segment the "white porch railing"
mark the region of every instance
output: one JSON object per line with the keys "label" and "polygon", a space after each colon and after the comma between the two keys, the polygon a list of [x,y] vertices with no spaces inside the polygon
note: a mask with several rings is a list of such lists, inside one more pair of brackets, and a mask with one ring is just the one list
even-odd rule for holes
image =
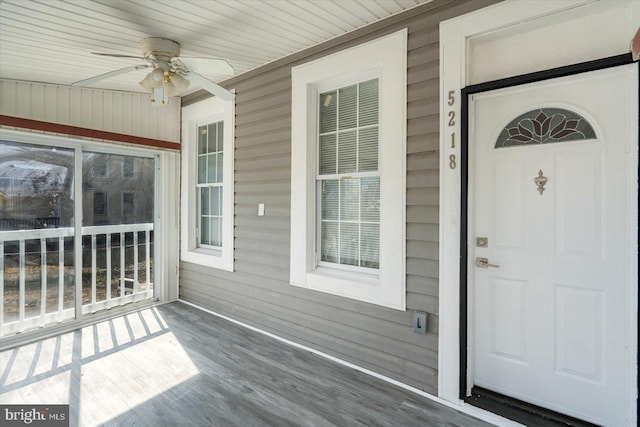
{"label": "white porch railing", "polygon": [[[75,303],[76,293],[72,292],[73,298],[65,300],[65,287],[82,286],[84,299],[88,299],[84,293],[89,284],[80,277],[70,284],[65,283],[65,237],[73,237],[74,227],[7,231],[0,231],[0,336],[23,331],[28,329],[66,320],[75,317]],[[91,259],[90,302],[82,304],[82,313],[85,314],[153,297],[153,284],[151,280],[151,265],[153,258],[150,252],[153,223],[143,224],[130,224],[82,227],[82,238],[75,241],[80,245],[88,235],[90,241]],[[27,263],[27,241],[39,241],[40,296],[40,310],[35,314],[26,310],[27,280],[26,261]],[[5,319],[5,260],[6,256],[18,256],[18,284],[17,318]],[[47,310],[48,254],[47,241],[53,242],[57,239],[57,255],[58,278],[57,307],[55,311]],[[97,286],[97,254],[99,249],[103,249],[105,253],[106,292],[103,299],[98,300]],[[119,272],[117,293],[112,292],[112,275],[114,264],[111,257],[113,248],[119,248]],[[139,233],[145,233],[144,246],[145,250],[144,283],[139,282]],[[17,253],[5,254],[5,242],[17,244]],[[133,261],[127,264],[126,253],[128,249],[133,249]],[[97,247],[98,237],[104,237],[105,245],[101,248]],[[126,275],[127,266],[132,264],[132,274]],[[127,246],[127,236],[132,238],[132,244]],[[82,259],[75,259],[75,263],[83,263]],[[84,256],[88,248],[84,247],[82,252]]]}

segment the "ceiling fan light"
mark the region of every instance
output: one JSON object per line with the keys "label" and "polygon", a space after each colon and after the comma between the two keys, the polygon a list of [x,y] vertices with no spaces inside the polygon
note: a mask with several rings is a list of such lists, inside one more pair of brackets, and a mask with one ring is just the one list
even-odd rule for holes
{"label": "ceiling fan light", "polygon": [[154,89],[161,88],[163,84],[164,74],[163,70],[160,68],[156,68],[146,76],[139,84],[148,91],[152,91]]}
{"label": "ceiling fan light", "polygon": [[190,87],[190,82],[178,74],[175,74],[171,76],[171,81],[175,86],[179,92],[182,92]]}
{"label": "ceiling fan light", "polygon": [[172,81],[170,81],[164,83],[163,88],[165,92],[165,94],[169,97],[178,96],[180,93],[180,91]]}

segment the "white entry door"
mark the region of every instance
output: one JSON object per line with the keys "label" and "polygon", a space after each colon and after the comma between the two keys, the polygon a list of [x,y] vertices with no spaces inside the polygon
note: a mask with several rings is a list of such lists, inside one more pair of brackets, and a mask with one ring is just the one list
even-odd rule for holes
{"label": "white entry door", "polygon": [[472,384],[597,424],[616,426],[627,425],[635,410],[637,329],[637,244],[638,66],[634,64],[472,95],[469,106],[469,277],[471,349],[469,369]]}

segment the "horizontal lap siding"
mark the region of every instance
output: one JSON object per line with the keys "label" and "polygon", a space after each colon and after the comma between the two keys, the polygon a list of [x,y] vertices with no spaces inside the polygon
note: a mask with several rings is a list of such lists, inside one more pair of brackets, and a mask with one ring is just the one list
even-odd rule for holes
{"label": "horizontal lap siding", "polygon": [[[440,21],[486,5],[491,2],[434,1],[405,15],[404,19],[390,18],[391,25],[360,37],[346,36],[343,43],[331,42],[332,48],[325,52],[313,53],[306,58],[233,81],[236,91],[235,192],[235,272],[231,273],[188,263],[181,263],[180,278],[182,298],[278,335],[309,346],[432,393],[437,393],[438,304],[438,283],[439,80],[439,59],[438,30]],[[409,27],[408,51],[407,134],[407,312],[402,312],[289,285],[291,134],[291,88],[290,67],[398,30]],[[412,310],[426,311],[430,314],[426,336],[411,331]],[[265,203],[265,217],[257,217],[258,203]]]}

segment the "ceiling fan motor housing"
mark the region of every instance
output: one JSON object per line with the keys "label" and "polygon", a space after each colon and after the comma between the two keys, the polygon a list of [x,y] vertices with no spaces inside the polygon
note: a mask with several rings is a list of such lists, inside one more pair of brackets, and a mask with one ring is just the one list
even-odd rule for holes
{"label": "ceiling fan motor housing", "polygon": [[150,37],[140,40],[140,46],[144,57],[150,60],[155,64],[164,68],[159,64],[170,64],[172,58],[180,56],[180,44],[177,42],[169,39],[158,37]]}

